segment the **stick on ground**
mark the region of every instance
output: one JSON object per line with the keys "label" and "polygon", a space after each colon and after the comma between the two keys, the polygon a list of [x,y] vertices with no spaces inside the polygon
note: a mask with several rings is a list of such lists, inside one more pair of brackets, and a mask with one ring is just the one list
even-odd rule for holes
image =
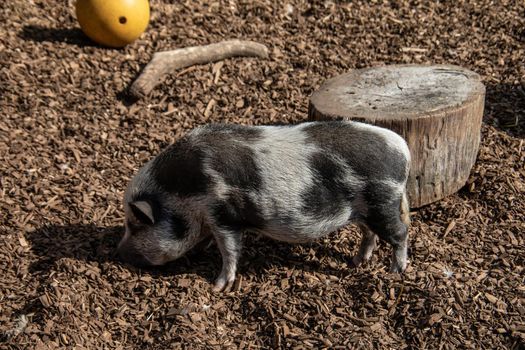
{"label": "stick on ground", "polygon": [[148,95],[156,85],[160,83],[166,75],[176,70],[198,64],[204,64],[217,61],[236,56],[251,56],[263,58],[268,58],[268,50],[266,46],[252,41],[230,40],[203,46],[197,46],[184,48],[171,51],[165,51],[156,53],[140,75],[134,82],[130,88],[130,93],[135,97],[142,98]]}

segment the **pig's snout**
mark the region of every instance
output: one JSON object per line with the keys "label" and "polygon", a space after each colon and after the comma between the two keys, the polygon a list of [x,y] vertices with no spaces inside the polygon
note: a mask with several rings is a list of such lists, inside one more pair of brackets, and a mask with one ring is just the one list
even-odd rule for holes
{"label": "pig's snout", "polygon": [[121,259],[123,261],[134,266],[139,267],[147,267],[152,265],[146,258],[146,257],[134,249],[133,247],[125,245],[120,245],[117,249],[117,253]]}

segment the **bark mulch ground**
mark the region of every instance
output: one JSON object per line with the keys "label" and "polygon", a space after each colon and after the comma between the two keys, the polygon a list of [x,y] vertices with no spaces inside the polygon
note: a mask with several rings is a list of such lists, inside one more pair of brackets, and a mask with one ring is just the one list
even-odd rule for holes
{"label": "bark mulch ground", "polygon": [[[37,0],[14,0],[1,3],[0,8],[0,348],[14,349],[82,348],[86,349],[255,348],[470,349],[523,348],[525,339],[525,1],[372,1],[334,2],[282,1],[151,1],[152,13],[149,29],[140,39],[122,50],[106,49],[92,44],[80,31],[75,21],[73,1]],[[466,186],[457,193],[412,213],[410,265],[405,275],[387,274],[389,251],[383,244],[367,266],[351,270],[348,258],[356,251],[359,236],[352,226],[312,244],[291,245],[247,235],[236,292],[215,295],[209,286],[221,266],[216,246],[201,246],[180,260],[158,269],[141,270],[122,265],[112,254],[123,230],[122,193],[129,179],[142,164],[194,126],[214,121],[250,124],[288,123],[306,120],[309,95],[326,79],[352,69],[394,63],[451,63],[477,71],[488,88],[480,154]],[[189,68],[172,75],[146,99],[132,102],[125,91],[155,51],[207,44],[231,38],[254,40],[270,47],[270,59],[240,58]]]}

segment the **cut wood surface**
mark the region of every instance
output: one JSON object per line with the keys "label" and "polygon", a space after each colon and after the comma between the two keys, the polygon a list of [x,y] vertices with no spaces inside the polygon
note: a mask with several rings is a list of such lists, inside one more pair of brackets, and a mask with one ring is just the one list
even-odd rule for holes
{"label": "cut wood surface", "polygon": [[251,41],[230,40],[203,46],[188,47],[170,51],[164,51],[155,53],[151,61],[149,62],[140,75],[134,82],[130,88],[130,93],[137,98],[141,98],[149,94],[157,84],[161,82],[166,75],[178,69],[200,64],[204,64],[237,56],[253,56],[263,58],[268,58],[268,50],[265,45]]}
{"label": "cut wood surface", "polygon": [[391,66],[355,70],[326,81],[310,98],[309,117],[314,120],[357,120],[388,128],[398,133],[406,139],[411,152],[412,162],[410,174],[407,186],[411,207],[419,207],[435,201],[460,189],[466,182],[477,155],[480,139],[480,132],[484,106],[485,88],[477,74],[461,67],[449,65],[393,65]]}

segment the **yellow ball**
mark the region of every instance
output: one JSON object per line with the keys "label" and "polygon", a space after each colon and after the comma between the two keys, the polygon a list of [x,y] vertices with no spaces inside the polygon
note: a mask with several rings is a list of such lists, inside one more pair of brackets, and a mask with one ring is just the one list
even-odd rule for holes
{"label": "yellow ball", "polygon": [[100,44],[111,47],[122,47],[134,41],[142,34],[148,25],[150,13],[149,4],[148,0],[78,0],[76,3],[76,16],[81,28],[86,35],[94,41]]}

